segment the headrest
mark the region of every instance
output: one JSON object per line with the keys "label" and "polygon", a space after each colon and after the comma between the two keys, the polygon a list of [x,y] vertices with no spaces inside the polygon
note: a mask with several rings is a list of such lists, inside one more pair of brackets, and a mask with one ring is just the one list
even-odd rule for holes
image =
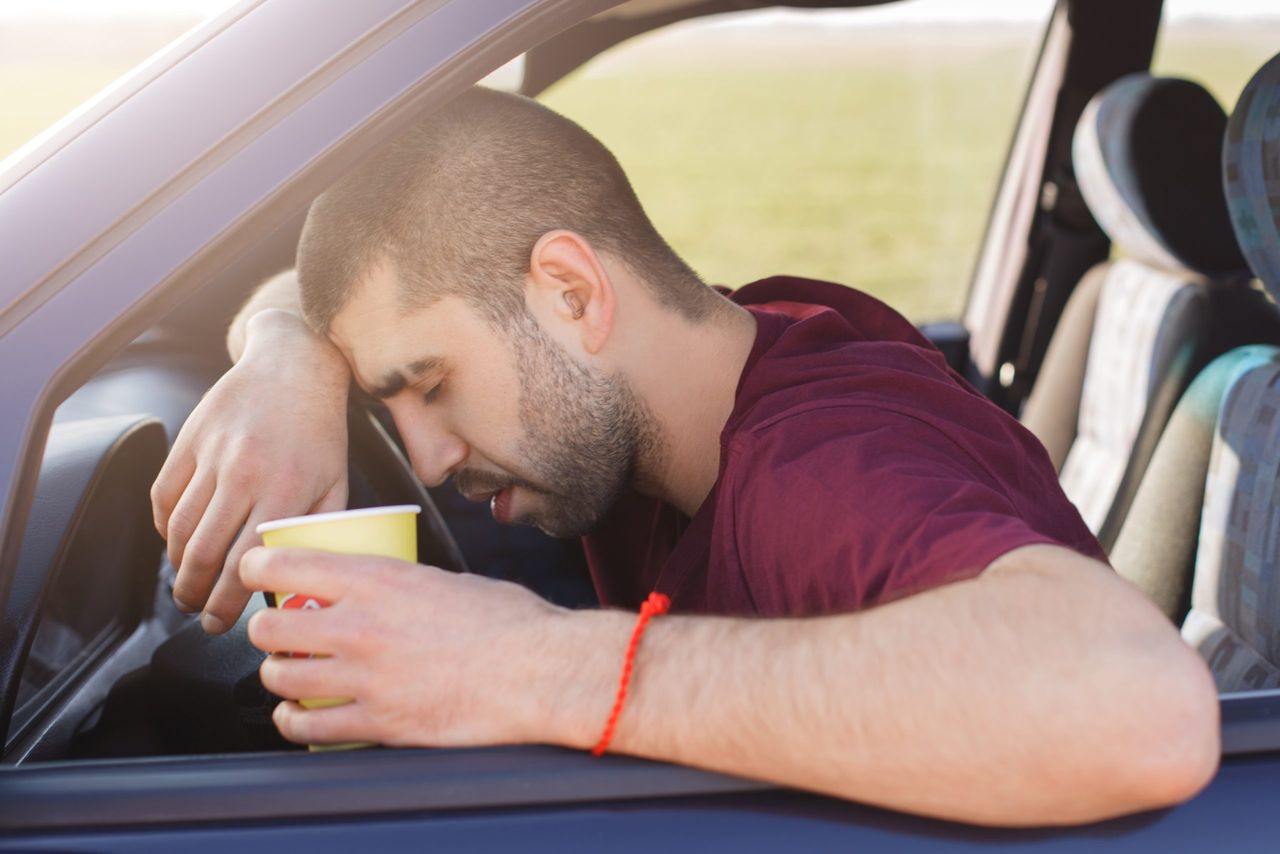
{"label": "headrest", "polygon": [[1195,82],[1136,73],[1120,78],[1097,94],[1087,106],[1077,126],[1072,145],[1075,174],[1083,196],[1095,218],[1114,243],[1133,256],[1154,265],[1174,269],[1185,268],[1208,275],[1244,274],[1246,266],[1231,228],[1220,171],[1226,115],[1213,96]]}
{"label": "headrest", "polygon": [[1244,89],[1229,122],[1223,157],[1224,177],[1232,224],[1249,266],[1274,297],[1280,299],[1280,185],[1280,56],[1276,56],[1259,70]]}

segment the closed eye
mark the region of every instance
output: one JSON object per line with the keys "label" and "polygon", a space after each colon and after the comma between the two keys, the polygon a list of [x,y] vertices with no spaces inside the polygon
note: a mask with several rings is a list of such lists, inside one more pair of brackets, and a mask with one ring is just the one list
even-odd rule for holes
{"label": "closed eye", "polygon": [[443,382],[438,382],[422,393],[422,400],[426,403],[431,403],[439,397],[443,387]]}

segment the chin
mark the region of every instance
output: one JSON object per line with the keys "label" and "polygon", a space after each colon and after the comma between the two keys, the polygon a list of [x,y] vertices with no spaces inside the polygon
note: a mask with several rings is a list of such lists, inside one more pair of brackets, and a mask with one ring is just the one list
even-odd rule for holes
{"label": "chin", "polygon": [[572,539],[584,536],[591,532],[598,524],[600,519],[600,513],[587,520],[559,517],[551,519],[542,519],[534,517],[527,517],[520,520],[520,524],[529,524],[534,526],[550,537],[561,539]]}
{"label": "chin", "polygon": [[543,533],[553,538],[562,539],[574,539],[585,535],[589,531],[580,529],[576,527],[571,528],[553,523],[545,523],[533,520],[519,522],[522,524],[528,524],[539,529]]}
{"label": "chin", "polygon": [[539,497],[538,506],[514,520],[515,523],[534,526],[549,536],[560,539],[572,539],[586,536],[596,529],[618,500],[618,495],[611,495],[606,501],[558,501],[545,494]]}

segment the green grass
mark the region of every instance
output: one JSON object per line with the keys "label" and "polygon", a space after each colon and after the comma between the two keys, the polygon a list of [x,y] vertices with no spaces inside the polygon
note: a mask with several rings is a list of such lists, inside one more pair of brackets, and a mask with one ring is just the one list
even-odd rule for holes
{"label": "green grass", "polygon": [[1161,75],[1185,77],[1199,82],[1211,91],[1228,111],[1233,107],[1241,90],[1256,71],[1280,49],[1280,23],[1272,23],[1257,25],[1236,25],[1190,24],[1161,35],[1153,62],[1153,72]]}
{"label": "green grass", "polygon": [[[839,280],[874,293],[917,320],[959,315],[1039,35],[1032,29],[702,31],[678,28],[613,50],[546,93],[543,100],[599,136],[617,154],[660,231],[709,281],[735,285],[776,272]],[[127,70],[131,62],[117,56],[94,62],[91,50],[75,61],[0,63],[0,158]],[[1187,26],[1162,37],[1155,70],[1200,79],[1229,107],[1253,71],[1280,45],[1280,26]],[[140,59],[172,35],[138,35]]]}
{"label": "green grass", "polygon": [[916,319],[958,315],[1021,95],[1020,87],[996,82],[1020,78],[1027,49],[1006,45],[995,52],[949,49],[912,63],[884,54],[874,63],[753,69],[749,63],[730,68],[640,69],[599,76],[579,75],[558,85],[543,100],[596,134],[619,158],[659,230],[709,281],[735,285],[778,272],[842,281],[876,294]]}

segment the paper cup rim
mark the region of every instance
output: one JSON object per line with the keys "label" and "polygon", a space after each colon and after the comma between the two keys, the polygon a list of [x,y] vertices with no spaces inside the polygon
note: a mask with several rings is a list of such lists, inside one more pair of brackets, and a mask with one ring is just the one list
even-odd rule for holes
{"label": "paper cup rim", "polygon": [[421,514],[422,508],[418,505],[397,505],[338,511],[291,517],[267,521],[256,526],[255,533],[260,534],[288,527],[323,523],[341,519],[354,519],[403,513]]}

